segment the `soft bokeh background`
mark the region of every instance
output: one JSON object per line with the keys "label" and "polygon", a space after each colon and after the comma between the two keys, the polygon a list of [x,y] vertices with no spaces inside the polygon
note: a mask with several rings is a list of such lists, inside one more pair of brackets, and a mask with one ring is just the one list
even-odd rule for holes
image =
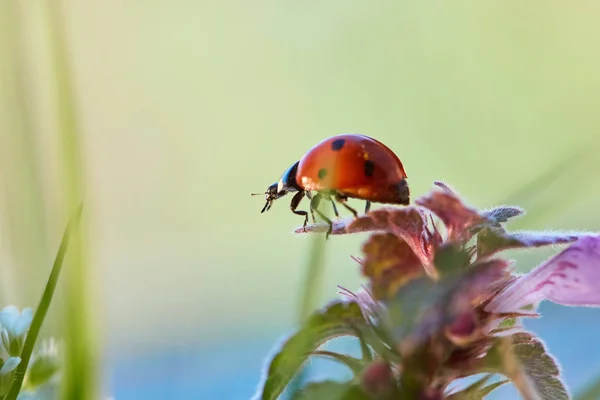
{"label": "soft bokeh background", "polygon": [[[435,179],[449,182],[476,207],[487,207],[513,201],[530,212],[510,226],[516,229],[599,229],[600,73],[600,4],[593,1],[359,1],[107,1],[87,2],[70,0],[63,5],[80,122],[87,225],[98,335],[102,340],[107,390],[119,400],[175,398],[248,399],[258,383],[264,359],[281,335],[291,330],[297,317],[298,297],[313,239],[290,234],[302,220],[288,211],[288,198],[277,202],[269,213],[259,214],[263,201],[248,194],[263,190],[315,143],[336,133],[353,132],[374,136],[391,147],[404,161],[414,197],[426,192]],[[0,71],[1,205],[0,226],[2,302],[34,307],[42,289],[67,216],[61,206],[60,153],[57,149],[56,101],[45,8],[53,2],[4,1],[0,9]],[[543,305],[544,318],[529,323],[562,363],[566,382],[576,392],[600,371],[600,311]],[[326,244],[326,270],[315,300],[318,305],[336,296],[337,284],[354,289],[362,282],[351,255],[359,255],[362,237],[335,237]],[[519,267],[527,271],[551,251],[514,252]],[[331,364],[314,363],[317,374],[327,374]],[[51,318],[45,333],[61,335]],[[515,393],[503,388],[495,398],[511,398]],[[59,314],[60,292],[50,318]]]}

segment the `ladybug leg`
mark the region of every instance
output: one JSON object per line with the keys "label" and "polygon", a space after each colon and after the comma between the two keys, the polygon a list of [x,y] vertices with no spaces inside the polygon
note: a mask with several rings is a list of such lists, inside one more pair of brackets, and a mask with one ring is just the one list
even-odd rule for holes
{"label": "ladybug leg", "polygon": [[369,212],[371,206],[371,202],[367,200],[365,206],[365,214]]}
{"label": "ladybug leg", "polygon": [[353,214],[355,218],[358,217],[358,212],[353,208],[346,204],[346,203],[348,199],[347,197],[342,195],[338,193],[336,196],[335,195],[337,201],[339,202],[348,210]]}
{"label": "ladybug leg", "polygon": [[[306,197],[311,200],[311,204],[312,202],[313,197],[310,191],[306,191]],[[316,223],[316,220],[314,212],[312,208],[310,208],[311,215],[312,217],[313,223]]]}
{"label": "ladybug leg", "polygon": [[335,201],[331,198],[330,197],[331,205],[332,203],[334,213],[337,218],[341,217],[340,216],[336,206]]}
{"label": "ladybug leg", "polygon": [[326,222],[329,226],[329,228],[326,234],[326,240],[331,233],[333,228],[333,222],[326,216],[320,211],[318,209],[319,204],[323,197],[321,194],[317,193],[311,200],[310,207],[311,211],[313,211]]}
{"label": "ladybug leg", "polygon": [[308,222],[308,215],[307,211],[300,210],[296,210],[299,205],[299,204],[304,197],[305,196],[305,192],[303,191],[299,191],[299,192],[295,194],[291,201],[290,206],[291,211],[295,214],[299,215],[304,216],[304,220],[303,229],[305,228]]}

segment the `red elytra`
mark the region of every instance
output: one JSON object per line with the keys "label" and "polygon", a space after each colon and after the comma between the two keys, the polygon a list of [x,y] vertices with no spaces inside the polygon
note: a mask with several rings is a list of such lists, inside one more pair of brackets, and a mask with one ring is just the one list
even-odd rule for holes
{"label": "red elytra", "polygon": [[[365,213],[369,210],[371,202],[391,204],[409,205],[410,194],[406,173],[400,160],[395,153],[382,143],[370,137],[357,134],[341,134],[326,139],[311,148],[303,157],[284,172],[278,182],[271,185],[264,194],[266,203],[261,212],[269,210],[273,201],[291,192],[297,192],[291,200],[290,208],[295,214],[304,216],[304,228],[308,221],[308,212],[296,209],[304,196],[311,198],[310,211],[314,222],[316,213],[329,224],[328,236],[332,229],[332,221],[317,209],[322,199],[329,199],[332,203],[335,215],[340,216],[334,202],[340,203],[356,217],[358,213],[346,203],[349,198],[366,200]],[[316,195],[312,196],[311,191],[317,191]]]}

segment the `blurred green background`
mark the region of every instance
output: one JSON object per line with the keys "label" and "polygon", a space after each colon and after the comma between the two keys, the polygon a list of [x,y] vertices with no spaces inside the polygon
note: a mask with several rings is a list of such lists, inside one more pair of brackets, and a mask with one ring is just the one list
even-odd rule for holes
{"label": "blurred green background", "polygon": [[[434,180],[445,180],[477,207],[485,208],[511,201],[528,209],[528,215],[512,223],[511,228],[597,230],[600,226],[598,164],[600,116],[600,3],[592,1],[353,1],[123,1],[81,2],[63,1],[65,29],[80,128],[81,173],[84,180],[91,294],[106,371],[106,387],[117,399],[158,398],[165,387],[209,399],[248,399],[258,381],[262,362],[277,338],[294,327],[301,283],[312,239],[291,234],[302,221],[289,211],[289,198],[277,201],[270,212],[260,215],[263,199],[248,194],[263,190],[317,141],[342,132],[364,133],[385,142],[404,162],[414,198],[429,190]],[[0,300],[23,307],[37,304],[66,220],[63,193],[56,96],[47,12],[56,2],[4,0],[0,5],[0,207]],[[332,238],[326,245],[326,269],[317,304],[335,297],[338,284],[355,290],[362,281],[351,255],[360,255],[361,236]],[[587,332],[589,340],[600,333],[597,312],[549,307],[540,332],[554,335],[549,348],[559,356],[573,351],[574,332]],[[600,351],[580,354],[573,366],[564,361],[568,384],[576,390],[600,368]],[[534,251],[514,253],[520,269],[529,270],[549,252]],[[60,288],[45,331],[60,337],[60,328],[53,322],[62,302]]]}

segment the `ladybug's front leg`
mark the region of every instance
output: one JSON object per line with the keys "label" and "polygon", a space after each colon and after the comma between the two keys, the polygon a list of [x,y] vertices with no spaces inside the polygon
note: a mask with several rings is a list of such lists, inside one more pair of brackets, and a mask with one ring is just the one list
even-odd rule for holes
{"label": "ladybug's front leg", "polygon": [[291,211],[295,214],[299,215],[304,216],[304,220],[303,229],[305,228],[308,222],[308,215],[307,211],[297,210],[297,208],[299,204],[304,197],[305,196],[305,192],[303,191],[299,191],[299,192],[295,194],[291,201],[290,206]]}
{"label": "ladybug's front leg", "polygon": [[320,193],[317,193],[311,200],[310,206],[311,212],[313,211],[319,215],[329,226],[328,230],[326,234],[326,240],[328,237],[331,233],[333,229],[333,222],[326,216],[320,211],[318,209],[319,204],[323,197]]}
{"label": "ladybug's front leg", "polygon": [[[311,207],[310,209],[311,214],[313,222],[314,223],[316,223],[316,220],[313,209]],[[312,201],[312,195],[310,191],[305,191],[306,195],[306,197]]]}

